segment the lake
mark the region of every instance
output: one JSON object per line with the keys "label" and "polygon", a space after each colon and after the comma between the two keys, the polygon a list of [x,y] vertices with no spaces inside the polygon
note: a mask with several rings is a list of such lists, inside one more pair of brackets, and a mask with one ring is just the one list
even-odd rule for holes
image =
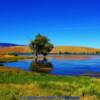
{"label": "lake", "polygon": [[[52,69],[48,71],[49,74],[58,75],[70,75],[74,76],[81,75],[92,75],[92,73],[97,73],[95,74],[99,73],[100,76],[100,56],[90,55],[92,56],[83,56],[79,55],[81,56],[50,56],[48,57],[48,61],[46,62],[48,62],[52,65]],[[19,68],[26,71],[33,71],[30,68],[30,67],[32,64],[33,60],[21,60],[21,61],[6,63],[4,63],[4,65],[10,67],[14,67]]]}

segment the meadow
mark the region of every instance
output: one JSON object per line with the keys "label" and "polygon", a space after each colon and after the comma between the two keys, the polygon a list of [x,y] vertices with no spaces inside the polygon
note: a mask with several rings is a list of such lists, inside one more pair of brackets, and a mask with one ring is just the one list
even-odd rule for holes
{"label": "meadow", "polygon": [[43,73],[39,73],[33,72],[35,73],[25,72],[17,72],[13,70],[14,71],[10,71],[6,72],[2,71],[0,73],[0,100],[20,100],[20,97],[23,96],[79,96],[80,98],[80,100],[99,100],[100,98],[100,79],[87,77],[81,76],[77,77],[73,76],[58,76],[48,75]]}

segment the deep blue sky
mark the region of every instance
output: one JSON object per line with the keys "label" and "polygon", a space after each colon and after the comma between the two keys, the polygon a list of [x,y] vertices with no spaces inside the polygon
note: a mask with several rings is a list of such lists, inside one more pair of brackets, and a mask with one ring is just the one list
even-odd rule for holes
{"label": "deep blue sky", "polygon": [[56,45],[64,45],[79,46],[83,46],[100,48],[100,1],[98,0],[0,0],[0,42],[14,43],[21,44],[28,44],[30,40],[34,39],[36,33],[41,33],[49,37],[52,43],[53,43]]}

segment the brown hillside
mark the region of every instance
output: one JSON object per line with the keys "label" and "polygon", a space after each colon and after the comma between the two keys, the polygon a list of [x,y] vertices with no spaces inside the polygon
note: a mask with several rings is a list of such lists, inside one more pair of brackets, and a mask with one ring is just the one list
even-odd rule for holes
{"label": "brown hillside", "polygon": [[94,53],[94,54],[98,51],[100,51],[100,49],[90,48],[85,47],[81,47],[67,46],[58,46],[54,48],[51,52],[52,53],[57,53],[62,52],[63,53],[67,52],[72,53]]}
{"label": "brown hillside", "polygon": [[31,47],[25,46],[13,46],[11,47],[0,47],[0,53],[7,53],[11,52],[24,53],[28,53],[32,52],[30,48]]}
{"label": "brown hillside", "polygon": [[[56,48],[55,46],[51,52],[52,53],[57,53],[62,52],[62,53],[66,52],[75,53],[94,53],[94,55],[97,51],[100,52],[100,49],[90,48],[85,47],[81,47],[67,46],[57,46]],[[0,53],[7,53],[11,52],[24,53],[30,53],[33,51],[29,48],[31,47],[25,46],[14,46],[12,47],[0,47]]]}

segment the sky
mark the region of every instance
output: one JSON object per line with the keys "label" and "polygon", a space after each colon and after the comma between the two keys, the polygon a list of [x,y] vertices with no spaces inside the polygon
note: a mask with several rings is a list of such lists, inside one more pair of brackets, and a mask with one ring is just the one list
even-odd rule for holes
{"label": "sky", "polygon": [[100,48],[100,1],[98,0],[0,0],[0,43],[10,43],[23,44],[27,45],[31,42],[30,41],[34,39],[37,33],[41,33],[43,35],[47,36],[55,46],[63,45],[64,46],[80,46],[91,47]]}

